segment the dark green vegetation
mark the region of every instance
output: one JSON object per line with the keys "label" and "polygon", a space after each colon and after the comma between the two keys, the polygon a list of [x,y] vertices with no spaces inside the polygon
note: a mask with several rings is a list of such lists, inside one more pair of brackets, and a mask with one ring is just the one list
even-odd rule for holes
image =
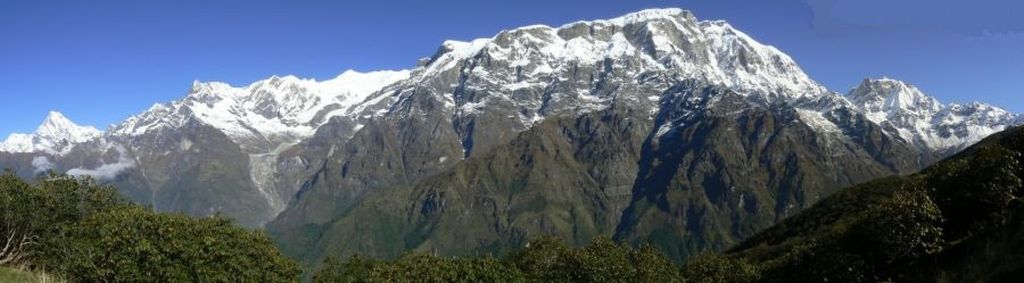
{"label": "dark green vegetation", "polygon": [[598,237],[585,247],[571,248],[563,240],[553,237],[542,237],[528,242],[526,246],[511,253],[501,260],[488,257],[450,258],[418,253],[405,254],[393,260],[376,260],[355,256],[346,261],[329,256],[312,278],[314,282],[751,282],[761,280],[759,267],[743,260],[710,253],[699,256],[681,268],[654,246],[646,245],[636,248],[617,243],[606,237]]}
{"label": "dark green vegetation", "polygon": [[1021,186],[1024,175],[1024,129],[1016,128],[994,136],[955,156],[914,175],[882,179],[845,190],[751,238],[728,252],[729,256],[758,264],[763,278],[779,282],[872,282],[883,280],[902,282],[1000,282],[1017,280],[1024,271],[1024,193]]}
{"label": "dark green vegetation", "polygon": [[617,244],[607,238],[596,238],[590,245],[580,248],[570,248],[561,240],[550,237],[544,237],[529,242],[527,246],[500,260],[488,257],[476,258],[447,258],[423,254],[406,254],[392,261],[384,261],[354,257],[345,262],[333,257],[328,258],[321,268],[314,276],[314,282],[378,282],[382,281],[401,282],[625,282],[629,281],[644,282],[668,282],[679,281],[681,270],[654,247],[646,246],[636,249]]}
{"label": "dark green vegetation", "polygon": [[5,243],[0,254],[0,264],[7,266],[26,266],[51,273],[65,279],[77,282],[192,282],[198,281],[233,282],[288,282],[297,280],[300,272],[298,266],[282,256],[262,232],[245,230],[237,227],[224,217],[192,218],[182,215],[156,213],[149,209],[130,204],[111,187],[98,186],[91,180],[51,174],[30,185],[8,171],[0,177],[0,232]]}

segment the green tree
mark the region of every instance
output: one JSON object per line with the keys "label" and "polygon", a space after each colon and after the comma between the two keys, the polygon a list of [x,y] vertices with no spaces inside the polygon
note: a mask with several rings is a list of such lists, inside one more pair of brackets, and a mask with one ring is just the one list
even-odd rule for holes
{"label": "green tree", "polygon": [[346,261],[334,256],[327,257],[313,276],[313,282],[375,282],[377,278],[382,281],[385,278],[378,278],[377,275],[380,271],[387,267],[385,262],[373,259],[369,259],[356,255]]}
{"label": "green tree", "polygon": [[542,237],[531,241],[522,249],[513,253],[508,259],[508,263],[525,273],[530,281],[557,282],[573,281],[575,278],[575,261],[573,251],[560,239],[556,237]]}
{"label": "green tree", "polygon": [[225,282],[296,282],[301,271],[297,265],[281,255],[263,232],[245,230],[235,226],[227,219],[221,217],[191,218],[183,215],[161,214],[139,207],[126,207],[96,214],[70,230],[64,258],[60,265],[50,266],[71,280],[90,282],[197,282],[202,281]]}
{"label": "green tree", "polygon": [[355,256],[343,262],[333,257],[327,259],[321,268],[313,277],[313,282],[525,282],[525,278],[518,270],[502,264],[501,262],[489,257],[479,258],[444,258],[431,255],[410,253],[403,256],[393,261],[383,261],[363,258]]}
{"label": "green tree", "polygon": [[861,245],[869,252],[869,256],[878,260],[877,265],[882,267],[936,253],[942,249],[944,241],[943,236],[943,226],[944,218],[936,205],[923,191],[905,188],[895,192],[891,197],[869,210],[852,231],[855,235],[855,241],[861,241]]}
{"label": "green tree", "polygon": [[631,252],[631,260],[636,269],[636,273],[633,281],[642,282],[677,282],[682,281],[683,276],[679,267],[675,264],[663,253],[655,245],[645,244]]}
{"label": "green tree", "polygon": [[182,215],[156,213],[149,209],[133,205],[120,196],[113,187],[99,185],[89,177],[79,178],[51,173],[32,183],[25,182],[10,172],[0,175],[0,233],[0,265],[22,265],[53,272],[71,281],[90,282],[122,281],[135,282],[188,282],[203,281],[226,282],[296,282],[301,272],[297,265],[279,253],[266,235],[258,231],[251,231],[236,227],[228,220],[222,217],[192,218]]}
{"label": "green tree", "polygon": [[992,228],[1001,227],[1005,220],[1003,216],[1010,202],[1021,195],[1024,184],[1019,174],[1024,168],[1020,161],[1022,157],[1019,152],[996,145],[982,147],[970,158],[945,162],[926,171],[928,177],[927,182],[936,203],[948,220],[949,240],[955,241]]}
{"label": "green tree", "polygon": [[695,258],[682,267],[682,276],[688,282],[715,283],[731,283],[754,282],[760,279],[760,270],[754,265],[749,263],[742,259],[730,257],[715,253],[706,253]]}
{"label": "green tree", "polygon": [[89,216],[108,209],[127,206],[128,202],[119,196],[114,188],[98,185],[90,177],[78,178],[50,173],[35,184],[28,184],[9,171],[0,176],[0,213],[0,230],[6,243],[0,243],[5,247],[0,255],[0,265],[22,265],[45,264],[53,255],[47,252],[62,249],[67,228]]}
{"label": "green tree", "polygon": [[553,237],[542,237],[529,242],[523,249],[514,252],[502,261],[488,257],[478,258],[452,258],[413,253],[404,255],[394,260],[382,261],[355,256],[346,261],[330,256],[313,277],[315,282],[637,282],[682,282],[678,267],[653,246],[644,246],[638,249],[616,243],[606,237],[595,238],[588,246],[577,248],[568,247],[561,239]]}
{"label": "green tree", "polygon": [[0,176],[0,215],[0,265],[17,265],[24,264],[26,259],[30,256],[39,236],[40,222],[35,210],[38,204],[38,197],[27,184],[8,171]]}

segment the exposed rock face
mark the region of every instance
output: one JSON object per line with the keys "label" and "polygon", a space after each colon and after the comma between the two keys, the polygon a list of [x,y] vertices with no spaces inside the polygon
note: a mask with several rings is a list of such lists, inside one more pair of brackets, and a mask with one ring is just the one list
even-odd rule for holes
{"label": "exposed rock face", "polygon": [[761,229],[794,213],[841,188],[881,176],[911,172],[919,167],[917,151],[896,139],[883,134],[879,127],[870,123],[861,115],[839,116],[850,112],[835,111],[828,113],[831,124],[827,126],[815,124],[821,121],[807,120],[810,111],[786,105],[752,103],[727,89],[689,85],[673,89],[677,94],[666,100],[656,123],[663,129],[653,133],[643,150],[630,208],[625,212],[616,232],[616,239],[637,243],[655,242],[674,258],[686,258],[708,249],[723,249]]}
{"label": "exposed rock face", "polygon": [[882,126],[886,131],[903,139],[925,150],[952,154],[978,141],[987,136],[1021,123],[1024,117],[990,105],[976,102],[965,105],[955,104],[944,105],[934,98],[926,96],[917,87],[897,80],[884,78],[880,79],[866,79],[848,94],[849,99],[860,107],[870,120]]}

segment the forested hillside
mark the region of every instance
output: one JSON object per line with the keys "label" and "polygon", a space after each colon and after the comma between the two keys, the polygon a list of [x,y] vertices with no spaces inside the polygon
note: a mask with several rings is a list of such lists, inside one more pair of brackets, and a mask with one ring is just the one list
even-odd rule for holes
{"label": "forested hillside", "polygon": [[1,236],[0,265],[43,271],[72,282],[286,282],[297,281],[301,272],[298,265],[280,254],[266,235],[261,232],[240,228],[224,217],[193,218],[184,215],[155,213],[151,209],[131,204],[118,194],[115,188],[97,185],[92,179],[51,174],[30,183],[20,179],[10,172],[0,174],[0,230]]}

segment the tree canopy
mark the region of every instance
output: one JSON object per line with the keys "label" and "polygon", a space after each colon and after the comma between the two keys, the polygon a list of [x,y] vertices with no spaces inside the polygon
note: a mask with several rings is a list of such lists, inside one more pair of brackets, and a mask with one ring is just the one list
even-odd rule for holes
{"label": "tree canopy", "polygon": [[193,218],[184,215],[157,213],[150,209],[131,204],[120,196],[114,188],[97,184],[92,179],[50,174],[32,183],[23,181],[9,171],[0,176],[0,232],[7,244],[0,256],[2,266],[27,266],[48,271],[68,280],[78,282],[290,282],[297,281],[301,272],[297,264],[279,253],[269,238],[261,232],[248,230],[233,225],[231,221],[222,217]]}

